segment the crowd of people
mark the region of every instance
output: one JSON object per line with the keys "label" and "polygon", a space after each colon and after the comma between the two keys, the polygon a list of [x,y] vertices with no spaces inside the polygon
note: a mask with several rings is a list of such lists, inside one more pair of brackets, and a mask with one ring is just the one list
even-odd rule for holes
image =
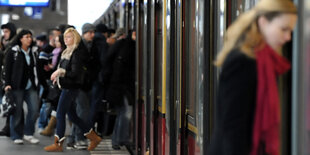
{"label": "crowd of people", "polygon": [[[82,28],[82,35],[77,31],[74,26],[65,24],[34,37],[31,30],[16,27],[12,22],[1,25],[2,34],[0,52],[1,78],[1,89],[0,94],[1,98],[10,92],[13,96],[15,107],[13,112],[6,117],[6,123],[0,132],[0,136],[7,136],[11,138],[14,144],[22,144],[26,141],[36,145],[41,141],[34,136],[35,130],[42,135],[56,137],[51,145],[44,147],[44,151],[53,152],[62,151],[65,140],[66,118],[70,121],[71,132],[66,141],[66,149],[82,149],[93,150],[100,142],[103,136],[112,136],[112,147],[117,150],[123,145],[127,146],[131,145],[131,132],[132,106],[134,101],[135,61],[135,30],[127,32],[122,28],[118,28],[116,31],[101,23],[97,25],[85,23]],[[23,109],[25,102],[27,109]]]}

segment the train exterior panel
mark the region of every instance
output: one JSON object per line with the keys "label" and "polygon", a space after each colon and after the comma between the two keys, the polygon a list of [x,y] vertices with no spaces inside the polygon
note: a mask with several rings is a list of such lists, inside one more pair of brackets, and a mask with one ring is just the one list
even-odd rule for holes
{"label": "train exterior panel", "polygon": [[[115,0],[103,16],[101,21],[114,28],[125,27],[127,31],[133,29],[137,31],[136,50],[137,65],[136,82],[136,101],[135,108],[136,112],[134,120],[135,154],[182,155],[205,154],[213,132],[213,125],[216,120],[214,113],[219,73],[221,72],[220,68],[214,67],[213,63],[222,46],[227,27],[241,14],[254,6],[258,0],[168,0]],[[296,51],[305,50],[308,38],[303,32],[307,30],[301,20],[294,34],[294,41],[285,46],[284,55],[292,61],[294,71],[285,76],[280,78],[279,83],[281,102],[282,120],[281,141],[281,155],[291,154],[298,155],[306,152],[304,146],[308,143],[303,135],[308,131],[301,126],[307,126],[302,120],[307,120],[306,115],[307,104],[296,104],[306,102],[308,98],[303,91],[308,91],[308,87],[302,86],[298,79],[307,84],[307,76],[296,71],[302,70],[309,60],[307,56]],[[299,15],[302,19],[307,19],[307,14],[310,9],[310,5],[302,0],[294,0],[300,6]]]}

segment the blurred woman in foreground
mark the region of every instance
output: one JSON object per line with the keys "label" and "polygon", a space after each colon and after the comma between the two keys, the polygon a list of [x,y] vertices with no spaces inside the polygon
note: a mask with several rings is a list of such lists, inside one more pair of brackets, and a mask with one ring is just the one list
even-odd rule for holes
{"label": "blurred woman in foreground", "polygon": [[277,86],[277,76],[284,73],[290,69],[290,64],[287,59],[281,56],[281,49],[284,44],[291,40],[291,33],[295,26],[297,19],[297,10],[294,4],[288,0],[261,0],[253,9],[243,14],[228,28],[223,48],[216,61],[216,65],[222,67],[222,71],[219,80],[219,84],[218,99],[216,104],[215,121],[215,128],[207,154],[214,155],[254,155],[258,154],[279,155],[280,151],[279,132],[280,134],[280,111],[279,98]]}

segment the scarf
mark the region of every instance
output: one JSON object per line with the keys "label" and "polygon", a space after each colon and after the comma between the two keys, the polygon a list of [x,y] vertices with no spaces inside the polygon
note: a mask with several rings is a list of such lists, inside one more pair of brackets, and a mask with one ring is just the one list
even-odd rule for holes
{"label": "scarf", "polygon": [[71,58],[71,56],[75,49],[75,47],[70,48],[68,47],[62,52],[61,59],[63,59],[70,60]]}
{"label": "scarf", "polygon": [[252,147],[251,155],[257,155],[258,149],[261,142],[265,143],[265,151],[270,155],[279,155],[279,150],[280,144],[279,140],[280,124],[280,107],[278,90],[277,85],[277,76],[281,75],[290,69],[290,64],[288,60],[277,53],[269,46],[265,44],[264,48],[255,51],[256,56],[257,70],[257,93],[255,113],[254,120],[253,132]]}

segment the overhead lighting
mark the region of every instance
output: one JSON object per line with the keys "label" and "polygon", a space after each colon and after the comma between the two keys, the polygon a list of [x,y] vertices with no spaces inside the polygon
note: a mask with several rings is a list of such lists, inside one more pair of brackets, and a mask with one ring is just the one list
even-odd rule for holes
{"label": "overhead lighting", "polygon": [[20,18],[21,17],[17,14],[13,14],[12,16],[12,20],[19,20]]}

